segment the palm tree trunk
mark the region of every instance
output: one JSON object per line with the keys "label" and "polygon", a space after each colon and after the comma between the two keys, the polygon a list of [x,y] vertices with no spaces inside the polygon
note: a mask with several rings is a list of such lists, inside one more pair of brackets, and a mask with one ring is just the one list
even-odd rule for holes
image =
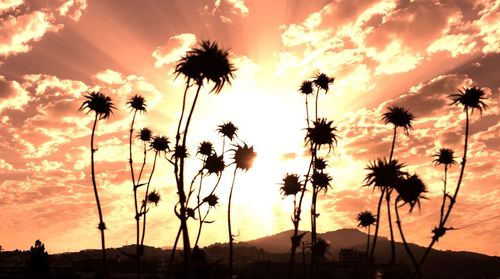
{"label": "palm tree trunk", "polygon": [[396,199],[394,206],[394,208],[396,215],[396,223],[398,227],[400,235],[407,253],[415,269],[416,274],[420,275],[419,267],[414,255],[413,254],[404,236],[403,230],[402,227],[397,204],[398,204],[399,199]]}
{"label": "palm tree trunk", "polygon": [[[469,120],[468,107],[465,107],[466,119],[465,133],[464,148],[463,158],[462,158],[460,174],[458,179],[457,186],[455,190],[454,194],[449,203],[447,211],[443,219],[438,228],[444,228],[447,221],[455,203],[461,184],[463,177],[466,164],[467,151],[468,147],[469,124]],[[425,260],[433,246],[437,241],[438,237],[434,236],[431,242],[427,248],[419,263],[419,269],[420,271]]]}
{"label": "palm tree trunk", "polygon": [[141,251],[143,251],[144,247],[144,242],[146,230],[146,223],[147,207],[147,203],[146,205],[148,195],[149,193],[149,188],[155,169],[158,152],[159,151],[155,152],[155,157],[154,157],[152,169],[149,177],[144,198],[144,203],[142,206],[143,221],[143,225],[141,241],[140,243]]}
{"label": "palm tree trunk", "polygon": [[102,257],[103,271],[106,277],[108,276],[108,272],[107,267],[106,258],[105,237],[104,232],[105,228],[105,224],[103,220],[103,216],[100,203],[96,184],[95,175],[94,153],[98,150],[94,148],[94,139],[95,131],[98,119],[97,112],[96,114],[92,130],[91,139],[91,175],[93,187],[94,192],[98,211],[99,220],[99,224],[98,229],[99,227],[101,237]]}
{"label": "palm tree trunk", "polygon": [[370,254],[369,256],[370,260],[374,259],[374,257],[375,249],[378,237],[378,233],[381,216],[380,211],[381,213],[381,207],[383,200],[386,188],[384,186],[382,189],[381,196],[380,196],[377,208],[377,219],[373,241]]}
{"label": "palm tree trunk", "polygon": [[232,276],[233,270],[234,272],[233,265],[233,238],[231,226],[231,203],[233,190],[235,181],[237,168],[236,167],[233,174],[233,178],[230,190],[229,198],[228,203],[228,223],[229,243],[229,268]]}
{"label": "palm tree trunk", "polygon": [[197,235],[194,247],[196,247],[198,246],[198,242],[200,237],[203,224],[203,220],[204,221],[201,217],[201,211],[200,204],[201,204],[200,200],[201,190],[202,185],[203,173],[200,178],[200,184],[198,188],[197,201],[198,205],[197,207],[199,218],[199,226]]}

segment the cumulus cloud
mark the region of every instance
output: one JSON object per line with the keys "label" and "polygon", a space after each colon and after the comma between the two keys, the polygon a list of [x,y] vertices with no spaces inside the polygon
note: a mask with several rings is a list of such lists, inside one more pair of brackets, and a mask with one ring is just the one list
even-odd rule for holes
{"label": "cumulus cloud", "polygon": [[0,58],[4,58],[21,53],[29,52],[34,42],[41,40],[47,33],[60,31],[64,26],[61,22],[66,18],[77,21],[81,16],[83,11],[87,5],[85,0],[70,0],[68,1],[56,1],[48,3],[43,7],[38,10],[32,10],[30,6],[22,1],[2,1],[0,5]]}
{"label": "cumulus cloud", "polygon": [[196,42],[196,35],[188,33],[184,33],[171,37],[165,45],[156,48],[152,55],[155,60],[154,66],[157,68],[160,68],[164,66],[169,65],[179,60]]}

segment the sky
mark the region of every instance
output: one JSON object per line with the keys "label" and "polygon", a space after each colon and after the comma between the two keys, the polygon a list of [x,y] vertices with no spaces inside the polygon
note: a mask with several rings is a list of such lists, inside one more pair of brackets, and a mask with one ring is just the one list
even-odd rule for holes
{"label": "sky", "polygon": [[[443,168],[432,163],[433,156],[441,147],[452,148],[459,159],[463,153],[465,116],[461,107],[450,106],[450,96],[465,87],[476,86],[485,91],[488,110],[471,115],[470,141],[466,171],[458,199],[447,225],[459,229],[448,232],[434,247],[443,250],[464,250],[500,256],[500,168],[494,163],[500,161],[500,121],[498,104],[500,89],[500,1],[482,0],[401,1],[347,0],[326,1],[284,0],[268,1],[232,0],[170,1],[92,0],[46,1],[0,0],[0,244],[5,250],[26,249],[40,238],[51,254],[100,247],[97,213],[90,176],[90,139],[93,117],[78,111],[86,92],[98,90],[111,97],[117,109],[108,120],[98,122],[96,134],[96,168],[98,188],[104,213],[107,246],[118,247],[135,242],[135,228],[133,197],[128,162],[128,133],[132,116],[125,103],[136,93],[146,97],[148,112],[137,116],[136,130],[146,127],[173,140],[180,110],[185,80],[172,74],[176,63],[183,54],[202,40],[213,40],[230,53],[230,59],[237,69],[234,80],[218,94],[208,93],[210,87],[203,89],[189,129],[187,175],[191,179],[201,164],[195,152],[198,143],[207,139],[222,148],[217,126],[229,120],[239,127],[238,137],[256,149],[257,157],[251,170],[237,173],[233,197],[233,229],[237,241],[245,241],[291,229],[292,199],[281,197],[280,184],[286,173],[306,174],[308,161],[304,140],[306,126],[304,98],[298,91],[301,82],[321,72],[336,78],[328,93],[319,97],[319,115],[333,121],[338,130],[338,145],[327,156],[333,189],[319,195],[318,232],[357,227],[355,216],[363,210],[375,211],[379,192],[363,185],[368,162],[389,155],[393,127],[384,124],[380,117],[390,105],[402,105],[415,115],[414,128],[407,134],[399,133],[394,156],[406,165],[406,171],[420,175],[429,189],[420,210],[400,209],[407,241],[427,246],[431,239],[431,231],[438,222],[442,190]],[[162,201],[149,211],[145,244],[159,247],[172,246],[179,223],[173,212],[177,197],[172,166],[164,158],[157,163],[151,186],[161,194]],[[208,216],[214,223],[205,226],[200,242],[201,246],[228,241],[226,222],[228,193],[233,171],[230,165],[217,191],[221,204]],[[141,168],[142,144],[133,142],[135,168]],[[460,167],[456,165],[449,170],[449,187],[455,188]],[[382,210],[381,235],[388,236],[386,213]],[[196,235],[197,222],[191,220],[189,226],[192,240]],[[310,229],[309,218],[304,214],[300,229]],[[307,193],[303,208],[310,206],[310,197]],[[152,161],[150,156],[145,170],[149,173]],[[205,186],[214,182],[214,178],[207,178]]]}

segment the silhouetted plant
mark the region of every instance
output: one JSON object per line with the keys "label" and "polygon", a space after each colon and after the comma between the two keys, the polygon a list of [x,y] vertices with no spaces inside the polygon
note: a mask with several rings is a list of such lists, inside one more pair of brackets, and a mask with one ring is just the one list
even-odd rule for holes
{"label": "silhouetted plant", "polygon": [[441,148],[438,153],[434,154],[435,155],[433,156],[437,158],[433,161],[436,165],[444,165],[444,169],[443,190],[443,198],[440,211],[440,219],[439,223],[441,223],[443,219],[444,215],[444,210],[446,203],[447,198],[451,198],[447,191],[447,178],[448,168],[452,165],[457,163],[455,159],[454,152],[453,150],[445,148]]}
{"label": "silhouetted plant", "polygon": [[376,218],[371,211],[366,210],[361,212],[357,215],[356,221],[357,219],[358,223],[358,227],[368,228],[367,241],[367,247],[366,251],[367,257],[369,253],[370,241],[370,227],[374,224],[376,223]]}
{"label": "silhouetted plant", "polygon": [[[134,171],[133,162],[132,141],[134,129],[134,125],[137,113],[138,112],[142,113],[146,111],[146,102],[143,96],[136,95],[129,99],[127,104],[133,113],[133,115],[129,132],[129,162],[133,189],[134,201],[135,214],[134,218],[136,221],[136,254],[135,258],[137,262],[137,278],[140,278],[140,272],[141,274],[140,265],[141,256],[140,241],[140,219],[138,202],[137,195],[137,184]],[[140,137],[145,139],[151,136],[151,130],[145,130],[140,132]],[[144,135],[141,133],[145,133]]]}
{"label": "silhouetted plant", "polygon": [[253,146],[249,147],[245,142],[243,145],[236,145],[234,149],[232,149],[233,153],[233,163],[235,165],[232,182],[229,195],[228,204],[228,222],[229,244],[229,266],[231,273],[234,271],[233,266],[233,247],[234,235],[232,234],[231,221],[231,205],[233,190],[235,182],[237,171],[239,169],[242,171],[248,171],[252,166],[255,158],[257,154],[254,151]]}
{"label": "silhouetted plant", "polygon": [[449,95],[452,100],[451,105],[458,105],[463,106],[466,118],[465,121],[465,125],[464,148],[460,172],[455,190],[453,196],[449,196],[449,203],[447,209],[439,223],[432,231],[433,235],[432,239],[420,261],[417,270],[420,270],[423,264],[434,244],[445,234],[447,230],[452,229],[446,227],[446,223],[456,202],[462,181],[466,164],[468,144],[469,128],[469,110],[470,110],[471,115],[476,108],[479,111],[482,116],[482,111],[486,109],[487,105],[484,103],[485,97],[484,91],[478,87],[472,87],[468,88],[463,88],[463,90],[458,90],[460,93]]}
{"label": "silhouetted plant", "polygon": [[116,107],[114,105],[111,98],[99,92],[93,91],[95,92],[89,92],[84,96],[86,99],[79,108],[79,111],[87,110],[86,114],[93,112],[95,113],[94,121],[92,129],[90,145],[91,151],[91,176],[98,212],[99,220],[98,229],[100,230],[101,240],[102,261],[104,273],[108,275],[107,268],[106,259],[105,240],[104,231],[106,228],[104,221],[98,194],[95,176],[95,171],[94,154],[98,149],[94,147],[94,139],[95,131],[98,121],[108,119]]}
{"label": "silhouetted plant", "polygon": [[311,246],[311,250],[313,255],[318,258],[325,258],[330,245],[327,241],[321,238],[318,238],[316,242]]}
{"label": "silhouetted plant", "polygon": [[369,257],[371,259],[373,259],[377,238],[380,219],[380,212],[384,194],[389,191],[392,191],[401,176],[408,173],[402,171],[404,164],[400,163],[396,160],[389,160],[385,159],[377,159],[376,161],[370,162],[366,168],[369,172],[364,179],[366,187],[367,186],[379,187],[381,190],[381,197],[379,200],[377,207],[377,219],[373,241]]}
{"label": "silhouetted plant", "polygon": [[[327,168],[326,161],[322,158],[318,158],[318,152],[324,145],[328,146],[328,153],[337,142],[337,128],[333,125],[333,121],[329,121],[325,118],[319,118],[318,107],[318,102],[320,90],[324,90],[325,95],[328,91],[330,86],[335,79],[323,73],[319,73],[311,80],[303,81],[299,87],[299,92],[305,96],[306,118],[307,125],[305,141],[311,155],[311,160],[300,191],[300,194],[297,201],[297,193],[294,197],[294,211],[292,219],[294,227],[294,233],[291,237],[291,248],[289,272],[289,276],[292,276],[295,256],[297,247],[301,244],[301,240],[305,233],[299,235],[298,231],[302,207],[302,203],[307,187],[307,185],[310,180],[313,188],[312,194],[311,213],[311,242],[309,247],[314,247],[316,240],[316,220],[319,215],[316,211],[317,194],[322,190],[326,190],[329,185],[331,177],[323,171]],[[315,96],[315,117],[311,122],[309,114],[309,96]],[[312,252],[311,270],[314,269],[316,254]],[[282,192],[285,190],[282,186]]]}
{"label": "silhouetted plant", "polygon": [[[420,210],[420,199],[426,199],[423,195],[427,192],[427,188],[423,182],[418,175],[414,174],[412,175],[407,175],[400,178],[395,188],[398,194],[395,201],[394,205],[394,209],[396,214],[396,223],[398,227],[400,234],[402,240],[406,251],[414,267],[417,274],[420,274],[419,267],[415,257],[411,250],[405,237],[403,231],[401,221],[399,214],[398,208],[407,204],[411,207],[409,211],[411,213],[415,205],[419,205],[418,206]],[[399,207],[398,202],[404,202]]]}
{"label": "silhouetted plant", "polygon": [[[214,85],[210,91],[218,94],[222,89],[226,82],[230,84],[235,69],[232,63],[230,63],[228,58],[229,54],[226,50],[220,49],[217,43],[208,41],[202,41],[200,45],[188,51],[176,64],[175,71],[176,76],[183,75],[186,81],[182,108],[176,135],[175,148],[178,146],[186,147],[187,137],[191,119],[196,105],[200,90],[206,82],[212,82]],[[187,224],[187,199],[184,187],[184,165],[185,157],[179,156],[175,156],[173,164],[179,198],[178,204],[180,208],[177,215],[180,220],[180,225],[183,236],[184,259],[188,273],[191,259],[191,248]],[[181,128],[183,121],[187,91],[193,85],[198,86],[186,121],[182,133]]]}
{"label": "silhouetted plant", "polygon": [[[143,201],[139,213],[139,217],[142,216],[143,222],[142,234],[140,244],[140,251],[139,255],[142,256],[143,254],[145,236],[146,232],[147,214],[149,210],[147,205],[152,203],[157,205],[160,199],[160,195],[157,191],[149,192],[150,185],[156,168],[157,157],[163,153],[165,156],[167,152],[170,151],[169,145],[170,143],[169,139],[165,136],[158,136],[158,135],[151,138],[150,143],[150,149],[154,150],[154,155],[152,167],[146,184],[146,188]],[[141,183],[137,185],[142,185]]]}
{"label": "silhouetted plant", "polygon": [[[403,128],[408,135],[409,130],[413,128],[412,123],[415,117],[405,108],[398,106],[392,106],[388,108],[388,111],[383,114],[382,120],[387,124],[391,124],[394,126],[393,131],[393,137],[392,144],[390,152],[389,161],[393,160],[393,156],[396,142],[397,128]],[[391,242],[391,263],[395,263],[396,258],[394,237],[392,225],[391,214],[391,208],[390,206],[392,189],[390,187],[384,191],[382,191],[379,199],[378,208],[380,208],[382,202],[385,194],[387,206],[388,221],[389,225]],[[378,217],[375,232],[372,251],[370,257],[372,257],[375,249],[376,241],[378,237],[378,231],[380,219],[380,212],[381,211],[377,210]]]}

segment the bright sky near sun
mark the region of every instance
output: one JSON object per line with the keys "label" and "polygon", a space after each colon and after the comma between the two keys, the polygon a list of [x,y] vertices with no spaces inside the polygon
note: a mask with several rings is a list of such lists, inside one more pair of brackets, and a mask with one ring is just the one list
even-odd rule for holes
{"label": "bright sky near sun", "polygon": [[[230,50],[230,59],[237,69],[234,80],[218,94],[202,92],[190,127],[188,171],[192,174],[200,164],[195,152],[198,142],[209,140],[221,147],[217,126],[229,120],[239,127],[238,137],[255,148],[257,155],[253,168],[237,175],[233,201],[233,230],[241,242],[291,229],[292,199],[282,199],[279,189],[285,173],[306,174],[308,162],[304,146],[305,122],[304,96],[297,93],[300,83],[321,71],[336,78],[328,94],[319,97],[319,115],[335,122],[339,137],[338,146],[327,156],[333,188],[319,197],[318,231],[323,232],[356,226],[355,216],[362,210],[375,210],[379,193],[363,185],[367,162],[389,155],[393,128],[382,123],[381,116],[387,106],[395,104],[407,107],[415,116],[414,128],[408,135],[399,133],[395,156],[423,178],[429,189],[421,209],[403,215],[408,241],[422,245],[428,243],[439,216],[443,169],[432,164],[433,154],[441,147],[453,148],[461,158],[465,118],[461,107],[450,107],[449,95],[466,86],[480,86],[486,93],[488,110],[472,114],[469,152],[464,183],[448,225],[462,229],[449,232],[435,247],[439,249],[466,250],[495,255],[500,254],[500,170],[496,162],[500,161],[500,121],[498,104],[500,88],[500,2],[493,0],[392,1],[358,0],[315,1],[297,0],[255,1],[243,0],[203,0],[199,1],[63,0],[52,1],[0,0],[0,244],[5,249],[28,249],[36,239],[41,239],[51,253],[99,247],[98,222],[90,175],[90,156],[89,143],[93,117],[77,111],[87,90],[99,90],[112,98],[118,109],[108,120],[100,122],[97,131],[96,171],[107,230],[107,242],[112,248],[135,242],[135,226],[132,189],[128,165],[128,130],[132,116],[124,103],[135,94],[144,95],[149,111],[138,116],[135,128],[149,127],[156,133],[173,139],[182,101],[184,80],[173,75],[175,64],[184,53],[203,39],[217,41],[222,48]],[[172,212],[177,198],[172,167],[163,159],[158,164],[151,186],[161,193],[162,201],[149,211],[146,244],[161,247],[172,245],[178,228],[178,220]],[[208,219],[216,221],[206,227],[200,245],[227,241],[226,212],[231,175],[229,170],[218,190],[220,204]],[[134,146],[134,161],[142,161],[142,146],[138,141]],[[450,169],[450,185],[456,185],[459,165]],[[388,236],[387,221],[382,217],[381,235]],[[309,218],[304,215],[300,229],[310,229]],[[198,221],[190,221],[191,234],[194,238]],[[304,214],[310,204],[306,196]]]}

